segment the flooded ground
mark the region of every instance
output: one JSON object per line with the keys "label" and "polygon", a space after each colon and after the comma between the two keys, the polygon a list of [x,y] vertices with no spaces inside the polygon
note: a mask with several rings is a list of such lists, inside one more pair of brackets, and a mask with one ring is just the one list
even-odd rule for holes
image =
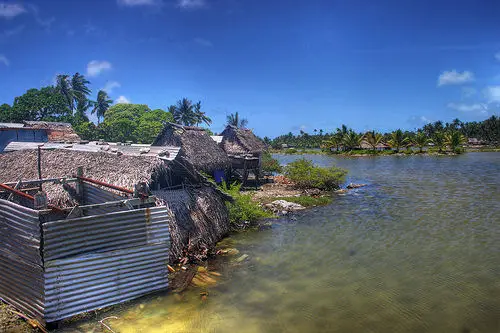
{"label": "flooded ground", "polygon": [[[350,170],[349,181],[369,184],[368,186],[334,198],[332,205],[306,211],[293,220],[282,220],[269,230],[239,234],[225,241],[240,251],[238,255],[219,258],[210,268],[222,274],[217,284],[207,288],[192,288],[182,295],[160,294],[122,306],[102,316],[117,316],[104,321],[116,332],[419,332],[483,332],[500,333],[500,153],[471,153],[454,157],[413,156],[409,157],[339,158],[318,155],[305,156],[324,166],[335,164]],[[103,326],[92,320],[65,328],[64,332],[98,332]],[[300,156],[278,156],[284,164]],[[206,290],[209,294],[205,299],[199,295]],[[238,262],[242,254],[249,257]]]}

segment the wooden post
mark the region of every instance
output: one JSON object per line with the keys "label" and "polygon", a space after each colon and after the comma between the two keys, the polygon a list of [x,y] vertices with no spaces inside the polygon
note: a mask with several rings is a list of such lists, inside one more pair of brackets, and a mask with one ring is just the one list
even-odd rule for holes
{"label": "wooden post", "polygon": [[83,181],[78,177],[83,177],[83,167],[81,166],[80,165],[77,169],[77,179],[78,179],[76,183],[76,192],[80,202],[82,205],[84,202],[84,198]]}
{"label": "wooden post", "polygon": [[[37,155],[37,161],[38,175],[40,181],[42,179],[41,164],[41,146],[38,146]],[[42,191],[42,183],[40,182],[39,186],[39,190]]]}

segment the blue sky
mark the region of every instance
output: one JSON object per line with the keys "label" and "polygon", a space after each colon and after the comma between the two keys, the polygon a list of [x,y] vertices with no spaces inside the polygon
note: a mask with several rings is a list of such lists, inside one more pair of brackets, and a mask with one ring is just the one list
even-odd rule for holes
{"label": "blue sky", "polygon": [[227,114],[237,111],[249,120],[249,126],[259,135],[275,136],[290,131],[321,129],[330,131],[344,123],[360,131],[370,129],[386,131],[398,128],[412,129],[430,121],[440,120],[449,121],[457,117],[463,120],[482,120],[500,111],[500,0],[339,0],[335,1],[181,0],[115,0],[81,1],[52,0],[19,2],[0,0],[0,102],[12,104],[14,97],[22,94],[29,88],[52,84],[56,74],[80,72],[87,75],[95,96],[99,89],[106,89],[114,100],[148,104],[152,108],[164,108],[183,97],[202,101],[203,108],[214,121],[212,130],[221,131]]}

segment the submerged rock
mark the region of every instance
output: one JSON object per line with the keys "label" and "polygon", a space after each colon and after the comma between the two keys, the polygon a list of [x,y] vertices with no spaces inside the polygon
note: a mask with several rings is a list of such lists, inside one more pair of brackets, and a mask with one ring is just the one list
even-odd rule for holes
{"label": "submerged rock", "polygon": [[277,200],[265,205],[265,207],[274,211],[278,211],[286,214],[286,212],[291,212],[305,209],[305,207],[299,204],[282,200]]}
{"label": "submerged rock", "polygon": [[368,185],[366,184],[357,184],[351,183],[345,188],[349,189],[353,189],[363,187]]}

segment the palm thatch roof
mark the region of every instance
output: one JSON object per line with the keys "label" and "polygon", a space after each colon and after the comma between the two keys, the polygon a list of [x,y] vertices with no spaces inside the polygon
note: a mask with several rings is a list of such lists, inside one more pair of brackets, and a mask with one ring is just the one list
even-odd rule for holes
{"label": "palm thatch roof", "polygon": [[24,121],[24,128],[37,129],[43,129],[47,131],[48,139],[49,142],[61,141],[70,142],[78,142],[82,140],[74,130],[71,124],[62,122],[31,121]]}
{"label": "palm thatch roof", "polygon": [[252,131],[248,129],[238,128],[229,124],[221,134],[223,137],[221,144],[221,146],[227,154],[231,155],[252,154],[259,154],[263,152],[266,148],[264,143],[254,135]]}
{"label": "palm thatch roof", "polygon": [[216,143],[203,128],[184,126],[172,123],[167,123],[151,146],[175,146],[180,147],[179,156],[183,157],[187,160],[197,169],[208,173],[212,173],[216,170],[228,169],[231,165],[231,161],[227,155]]}
{"label": "palm thatch roof", "polygon": [[[140,182],[152,183],[162,172],[166,172],[167,166],[163,160],[152,156],[135,156],[119,155],[103,152],[85,152],[60,149],[43,151],[41,157],[42,178],[63,178],[75,175],[78,167],[82,166],[86,177],[126,188],[133,189],[134,185]],[[36,150],[22,150],[0,154],[0,183],[15,182],[22,180],[33,180],[38,179],[37,163],[38,159]],[[50,203],[63,207],[73,206],[76,202],[62,185],[44,184],[44,188]]]}

